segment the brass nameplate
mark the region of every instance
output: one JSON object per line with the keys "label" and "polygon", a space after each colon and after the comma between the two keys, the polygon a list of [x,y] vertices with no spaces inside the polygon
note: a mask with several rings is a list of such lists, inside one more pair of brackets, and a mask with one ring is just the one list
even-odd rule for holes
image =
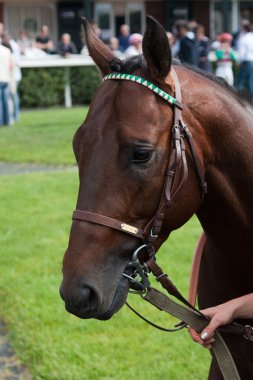
{"label": "brass nameplate", "polygon": [[124,223],[121,224],[121,229],[128,232],[136,235],[137,233],[138,235],[138,228],[132,226]]}

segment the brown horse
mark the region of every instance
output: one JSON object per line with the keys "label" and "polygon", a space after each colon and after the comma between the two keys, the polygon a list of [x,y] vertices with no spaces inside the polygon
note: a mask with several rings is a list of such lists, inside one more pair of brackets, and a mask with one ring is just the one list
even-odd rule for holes
{"label": "brown horse", "polygon": [[[79,171],[80,185],[76,209],[83,211],[86,216],[83,221],[75,217],[71,228],[69,244],[63,263],[63,280],[60,291],[68,311],[82,318],[108,319],[124,305],[129,288],[129,281],[123,274],[135,249],[140,245],[140,236],[130,235],[110,225],[122,220],[127,229],[142,229],[149,224],[158,209],[164,186],[166,172],[171,151],[171,142],[174,108],[149,89],[130,81],[106,80],[99,88],[89,110],[86,120],[75,134],[73,145]],[[195,165],[190,149],[186,146],[186,158],[188,174],[181,189],[165,212],[163,223],[154,244],[156,251],[167,238],[172,230],[180,228],[195,212],[205,232],[207,240],[201,265],[199,281],[199,307],[206,308],[253,291],[252,269],[253,223],[253,110],[248,102],[240,98],[236,92],[213,77],[176,63],[174,68],[180,83],[182,93],[183,119],[192,133],[198,162],[207,182],[208,191],[203,200]],[[87,22],[84,22],[87,43],[90,54],[104,76],[113,73],[131,73],[146,79],[174,96],[174,77],[170,49],[164,29],[151,18],[147,18],[147,27],[143,41],[143,55],[124,62],[114,58],[111,52],[93,33]],[[253,379],[253,344],[240,336],[223,334],[243,380]],[[223,379],[214,361],[210,373],[210,379]],[[89,212],[93,215],[99,215],[99,221],[88,219]],[[113,218],[102,223],[101,216]]]}

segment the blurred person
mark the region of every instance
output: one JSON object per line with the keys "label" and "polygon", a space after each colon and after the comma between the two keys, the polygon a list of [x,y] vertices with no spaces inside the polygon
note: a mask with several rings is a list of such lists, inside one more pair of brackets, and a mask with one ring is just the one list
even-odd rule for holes
{"label": "blurred person", "polygon": [[21,54],[19,46],[15,40],[11,38],[10,34],[6,31],[4,31],[2,39],[2,43],[5,43],[11,47],[13,60],[12,58],[13,66],[12,75],[12,79],[9,86],[9,88],[10,94],[13,105],[13,112],[12,117],[15,122],[19,120],[20,110],[20,101],[18,91],[18,87],[22,77],[20,66]]}
{"label": "blurred person", "polygon": [[234,49],[238,50],[238,43],[240,38],[246,33],[245,26],[248,27],[250,27],[250,21],[247,19],[243,19],[241,22],[241,23],[240,27],[238,31],[232,34],[233,35],[233,39],[231,45]]}
{"label": "blurred person", "polygon": [[172,48],[173,45],[175,41],[175,36],[169,31],[166,32],[166,33],[169,43],[170,47]]}
{"label": "blurred person", "polygon": [[25,50],[24,57],[27,58],[33,59],[34,58],[42,58],[47,56],[47,53],[44,51],[38,48],[36,42],[34,41],[30,41],[30,43],[29,47]]}
{"label": "blurred person", "polygon": [[120,32],[118,37],[119,43],[119,50],[124,53],[129,46],[130,30],[129,26],[125,24],[124,24],[120,26]]}
{"label": "blurred person", "polygon": [[137,33],[135,33],[131,35],[129,39],[129,46],[124,53],[126,58],[127,58],[138,55],[142,53],[142,42],[143,38],[141,34]]}
{"label": "blurred person", "polygon": [[244,35],[239,38],[238,43],[239,61],[240,59],[237,81],[236,85],[238,89],[243,89],[245,85],[249,92],[253,93],[253,34],[251,30],[251,26],[249,24],[244,26]]}
{"label": "blurred person", "polygon": [[218,33],[212,43],[211,42],[210,50],[213,51],[217,50],[220,46],[221,44],[219,40],[220,34],[222,33]]}
{"label": "blurred person", "polygon": [[0,125],[4,125],[8,126],[10,125],[10,121],[9,96],[9,83],[11,82],[13,65],[12,60],[11,50],[4,45],[0,44]]}
{"label": "blurred person", "polygon": [[2,36],[4,31],[4,25],[1,21],[0,24],[0,44],[2,40]]}
{"label": "blurred person", "polygon": [[[97,23],[93,19],[90,23],[91,28],[98,38],[102,40],[102,32]],[[85,56],[89,56],[89,54],[88,49],[84,40],[82,41],[83,45],[80,51],[80,54]]]}
{"label": "blurred person", "polygon": [[77,51],[75,44],[71,41],[71,37],[70,34],[66,33],[64,33],[63,35],[62,33],[61,41],[59,42],[57,50],[59,54],[63,56],[63,57],[67,57],[78,52]]}
{"label": "blurred person", "polygon": [[184,63],[186,63],[197,66],[198,64],[199,55],[198,42],[195,37],[194,33],[190,30],[187,22],[185,22],[178,25],[178,32],[180,41],[180,45],[178,54],[178,58]]}
{"label": "blurred person", "polygon": [[216,68],[215,75],[224,79],[228,84],[232,86],[234,82],[233,68],[233,64],[236,60],[235,52],[234,51],[231,47],[231,43],[233,38],[231,34],[229,33],[223,33],[218,37],[219,39],[220,45],[218,49],[217,48],[215,52],[216,58]]}
{"label": "blurred person", "polygon": [[114,37],[111,37],[109,41],[109,45],[108,45],[111,50],[115,56],[115,57],[122,58],[123,58],[123,54],[122,53],[119,49],[119,43],[118,38]]}
{"label": "blurred person", "polygon": [[192,20],[188,21],[188,26],[189,32],[190,30],[193,34],[194,36],[195,34],[196,29],[199,25],[198,22],[195,20]]}
{"label": "blurred person", "polygon": [[90,20],[90,24],[91,28],[96,35],[97,37],[101,39],[102,37],[102,31],[99,27],[96,21],[92,20],[91,22]]}
{"label": "blurred person", "polygon": [[89,52],[87,46],[85,45],[83,45],[82,50],[81,48],[80,54],[85,56],[89,56]]}
{"label": "blurred person", "polygon": [[49,29],[47,25],[43,25],[40,30],[40,32],[38,36],[36,38],[36,47],[42,50],[48,54],[56,53],[55,52],[54,44],[50,37],[49,33]]}
{"label": "blurred person", "polygon": [[211,64],[208,58],[208,56],[210,49],[210,42],[209,38],[205,35],[205,30],[204,26],[200,25],[198,25],[195,30],[196,38],[198,40],[199,44],[198,43],[199,55],[198,53],[199,58],[198,63],[198,67],[203,70],[209,72],[211,72]]}
{"label": "blurred person", "polygon": [[31,43],[30,40],[27,35],[25,31],[21,31],[19,32],[19,36],[17,40],[17,41],[20,51],[21,54],[24,55],[25,55],[26,49],[28,49],[29,48]]}
{"label": "blurred person", "polygon": [[166,32],[168,39],[171,50],[171,53],[173,58],[177,56],[179,49],[179,40],[177,40],[175,36],[172,32],[168,31]]}

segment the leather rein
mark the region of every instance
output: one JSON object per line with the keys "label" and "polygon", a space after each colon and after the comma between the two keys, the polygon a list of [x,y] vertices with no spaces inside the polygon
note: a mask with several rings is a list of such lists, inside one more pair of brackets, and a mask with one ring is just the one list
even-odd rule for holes
{"label": "leather rein", "polygon": [[[170,156],[168,162],[164,185],[159,205],[155,214],[146,225],[141,228],[117,219],[91,212],[80,210],[75,210],[71,219],[84,221],[109,227],[141,239],[143,244],[134,252],[132,258],[127,267],[132,273],[128,274],[127,271],[122,275],[130,280],[130,287],[137,293],[141,294],[143,298],[158,308],[171,314],[183,321],[173,330],[157,326],[142,316],[127,304],[137,315],[153,326],[165,331],[176,331],[189,325],[200,333],[209,322],[208,318],[195,308],[193,304],[185,299],[168,277],[156,263],[154,243],[161,231],[166,213],[188,178],[188,169],[186,155],[186,142],[188,146],[199,184],[202,200],[207,191],[207,187],[201,165],[195,149],[191,132],[183,121],[182,116],[181,87],[176,72],[172,68],[175,87],[175,98],[152,83],[135,75],[125,74],[109,74],[103,80],[127,80],[142,85],[161,97],[174,107],[174,121],[171,134]],[[225,380],[240,380],[240,377],[230,354],[219,332],[223,331],[242,335],[249,340],[253,340],[253,328],[249,326],[243,326],[236,324],[231,324],[228,329],[224,327],[215,332],[215,341],[211,350],[217,359]],[[183,303],[186,307],[178,304],[162,293],[150,287],[148,276],[151,271],[165,290]],[[139,256],[143,249],[148,256],[146,261],[140,260]]]}

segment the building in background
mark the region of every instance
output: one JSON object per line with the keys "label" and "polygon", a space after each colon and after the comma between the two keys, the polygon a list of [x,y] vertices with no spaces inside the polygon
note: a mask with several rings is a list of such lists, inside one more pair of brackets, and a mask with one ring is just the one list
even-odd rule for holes
{"label": "building in background", "polygon": [[241,19],[246,18],[253,23],[253,0],[247,0],[137,0],[29,0],[0,0],[0,21],[4,22],[6,29],[10,31],[14,38],[17,38],[20,31],[25,30],[30,38],[34,38],[43,24],[48,25],[51,37],[55,42],[59,40],[62,33],[69,33],[80,50],[82,46],[80,35],[80,17],[84,15],[97,22],[102,32],[102,38],[106,40],[118,34],[120,25],[125,23],[130,25],[131,32],[143,33],[145,28],[145,17],[148,13],[153,16],[164,25],[167,30],[173,30],[173,26],[178,19],[193,19],[204,25],[206,30],[211,37],[215,37],[218,32],[226,31],[233,32],[237,30]]}

